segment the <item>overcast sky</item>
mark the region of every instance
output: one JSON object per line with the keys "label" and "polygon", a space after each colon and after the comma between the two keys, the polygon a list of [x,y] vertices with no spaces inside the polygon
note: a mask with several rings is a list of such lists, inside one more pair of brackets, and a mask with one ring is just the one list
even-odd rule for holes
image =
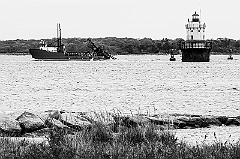
{"label": "overcast sky", "polygon": [[201,9],[201,20],[206,23],[206,39],[225,38],[240,39],[240,0],[0,0],[0,40],[19,39],[34,39],[51,38],[56,37],[56,29],[57,23],[61,23],[62,33],[62,37],[66,38],[77,37],[87,38],[88,37],[122,37],[143,38],[145,37],[154,39],[171,38],[169,39],[182,38],[186,39],[186,33],[185,26],[188,18],[191,18],[192,14],[196,11],[200,14]]}

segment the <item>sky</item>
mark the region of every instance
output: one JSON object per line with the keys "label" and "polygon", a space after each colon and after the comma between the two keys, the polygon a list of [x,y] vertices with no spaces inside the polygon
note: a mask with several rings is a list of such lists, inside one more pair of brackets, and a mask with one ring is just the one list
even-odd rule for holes
{"label": "sky", "polygon": [[44,39],[56,37],[57,23],[61,23],[62,35],[63,38],[69,38],[78,37],[82,38],[117,37],[122,38],[126,37],[131,38],[151,38],[156,40],[164,38],[174,39],[179,38],[186,39],[186,32],[185,25],[195,11],[201,15],[201,21],[206,24],[206,39],[228,38],[240,40],[240,0],[0,0],[0,40],[31,39]]}

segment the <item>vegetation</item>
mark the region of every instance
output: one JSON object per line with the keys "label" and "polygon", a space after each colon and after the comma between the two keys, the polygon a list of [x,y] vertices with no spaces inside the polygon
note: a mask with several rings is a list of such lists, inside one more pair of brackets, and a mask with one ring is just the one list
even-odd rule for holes
{"label": "vegetation", "polygon": [[[169,49],[174,49],[178,50],[180,42],[184,40],[182,38],[178,38],[173,40],[171,39],[164,38],[161,40],[153,40],[150,38],[137,39],[131,38],[125,38],[107,37],[105,38],[96,38],[92,40],[95,44],[104,46],[107,51],[112,54],[157,54],[161,53],[164,54],[169,53]],[[38,48],[38,43],[39,45],[40,40],[33,40],[35,39],[27,40],[19,39],[15,40],[0,41],[0,53],[28,53],[29,48]],[[213,48],[212,50],[213,54],[229,54],[229,49],[233,49],[233,54],[240,54],[240,40],[236,40],[225,38],[219,38],[215,40],[211,40],[213,43]],[[86,43],[87,39],[81,38],[63,38],[62,40],[66,47],[68,52],[80,52],[88,50]],[[56,44],[56,38],[51,39],[44,39],[49,46]]]}
{"label": "vegetation", "polygon": [[52,130],[47,138],[47,142],[32,142],[25,140],[15,142],[8,138],[0,138],[0,158],[3,159],[9,158],[28,159],[72,159],[106,159],[110,158],[117,159],[136,159],[134,158],[143,159],[240,159],[240,143],[235,144],[225,143],[220,143],[216,142],[215,144],[209,145],[203,143],[202,145],[191,146],[183,142],[179,142],[175,136],[168,131],[164,131],[157,128],[156,125],[144,125],[140,127],[131,128],[123,127],[119,127],[117,133],[113,133],[110,127],[97,123],[92,126],[92,129],[87,128],[73,135],[67,135],[64,131],[55,129]]}

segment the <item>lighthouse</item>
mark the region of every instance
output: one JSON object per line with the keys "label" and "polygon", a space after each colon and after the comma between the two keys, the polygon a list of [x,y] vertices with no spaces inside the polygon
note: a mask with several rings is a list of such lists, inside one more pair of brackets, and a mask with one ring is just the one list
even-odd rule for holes
{"label": "lighthouse", "polygon": [[190,21],[188,18],[188,22],[185,26],[187,34],[186,39],[187,40],[181,43],[182,59],[183,62],[209,62],[211,47],[212,49],[212,44],[210,41],[206,41],[205,38],[205,34],[206,24],[204,23],[202,24],[198,14],[196,12],[192,15],[192,19]]}
{"label": "lighthouse", "polygon": [[205,40],[205,32],[206,24],[201,24],[201,22],[199,18],[199,16],[196,12],[192,15],[192,19],[191,22],[188,18],[188,24],[186,24],[187,38],[185,39],[190,40]]}

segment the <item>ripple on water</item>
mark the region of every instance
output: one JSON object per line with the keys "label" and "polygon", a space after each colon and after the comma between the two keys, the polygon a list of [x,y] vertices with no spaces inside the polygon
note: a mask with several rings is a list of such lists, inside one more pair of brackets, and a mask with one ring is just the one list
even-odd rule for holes
{"label": "ripple on water", "polygon": [[[225,56],[211,56],[211,61],[208,63],[182,63],[179,56],[176,56],[177,61],[171,63],[168,56],[157,55],[117,56],[118,60],[106,61],[37,61],[32,60],[31,56],[13,56],[1,55],[0,62],[0,84],[1,92],[0,101],[1,109],[8,110],[30,110],[64,109],[76,111],[84,111],[90,109],[99,110],[111,110],[114,108],[124,112],[129,111],[137,112],[140,110],[144,112],[148,111],[162,113],[176,113],[220,115],[235,116],[240,114],[239,106],[240,104],[240,65],[237,59],[229,62]],[[239,60],[240,56],[235,56]]]}

